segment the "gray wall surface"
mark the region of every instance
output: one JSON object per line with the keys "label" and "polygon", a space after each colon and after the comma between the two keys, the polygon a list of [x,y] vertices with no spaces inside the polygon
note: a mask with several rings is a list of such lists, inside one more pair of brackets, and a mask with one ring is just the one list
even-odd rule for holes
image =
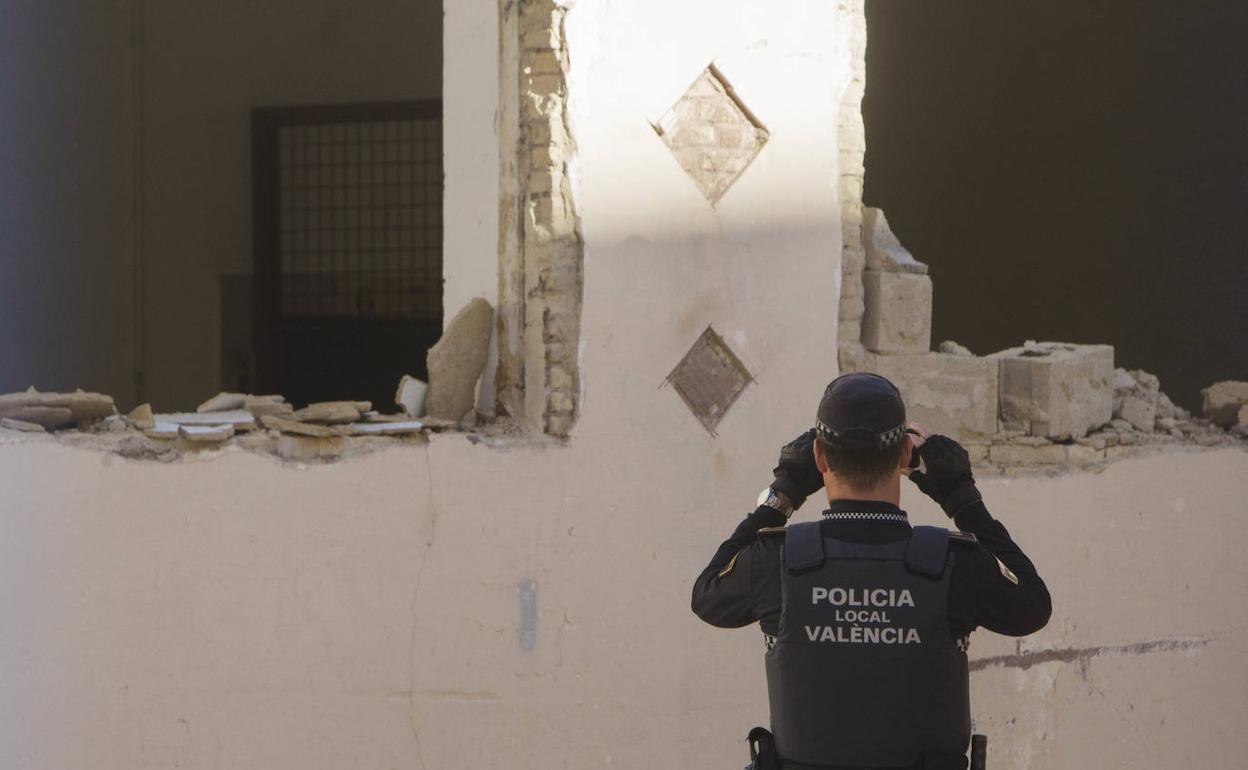
{"label": "gray wall surface", "polygon": [[[188,0],[32,3],[4,0],[0,42],[0,92],[11,139],[0,144],[6,172],[0,180],[0,335],[6,355],[0,373],[0,390],[86,388],[112,393],[123,408],[148,399],[158,409],[187,408],[215,392],[220,384],[221,276],[251,272],[250,109],[263,106],[438,98],[441,90],[441,3],[437,0],[292,0],[195,2]],[[134,303],[134,286],[141,286],[141,303]],[[141,391],[136,384],[135,369],[142,369]]]}

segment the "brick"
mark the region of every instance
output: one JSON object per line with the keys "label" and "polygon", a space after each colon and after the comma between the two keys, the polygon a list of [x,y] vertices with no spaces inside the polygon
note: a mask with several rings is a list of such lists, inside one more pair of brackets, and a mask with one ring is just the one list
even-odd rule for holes
{"label": "brick", "polygon": [[865,296],[865,309],[862,325],[863,331],[862,342],[868,350],[881,353],[925,353],[931,350],[932,283],[929,275],[896,273],[867,270],[862,273]]}
{"label": "brick", "polygon": [[1107,423],[1112,419],[1113,383],[1113,347],[1108,345],[1078,345],[1066,343],[1032,343],[993,354],[989,357],[1000,362],[1000,415],[1002,422],[1019,425],[1031,435],[1060,439],[1083,437],[1091,429]]}

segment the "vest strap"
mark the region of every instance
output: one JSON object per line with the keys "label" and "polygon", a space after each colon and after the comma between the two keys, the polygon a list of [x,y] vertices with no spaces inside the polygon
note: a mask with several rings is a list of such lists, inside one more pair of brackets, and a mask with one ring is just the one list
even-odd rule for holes
{"label": "vest strap", "polygon": [[803,522],[789,525],[784,550],[786,564],[789,572],[796,573],[819,567],[823,564],[825,559],[824,544],[820,522]]}
{"label": "vest strap", "polygon": [[906,554],[906,566],[913,571],[931,577],[940,577],[944,571],[949,538],[949,531],[943,528],[930,526],[917,526],[913,528]]}

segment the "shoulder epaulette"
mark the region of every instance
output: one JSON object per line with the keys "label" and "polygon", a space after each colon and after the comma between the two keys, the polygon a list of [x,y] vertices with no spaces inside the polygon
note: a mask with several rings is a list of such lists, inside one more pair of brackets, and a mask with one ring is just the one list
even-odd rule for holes
{"label": "shoulder epaulette", "polygon": [[787,533],[787,527],[783,526],[779,527],[771,527],[763,528],[757,531],[757,535],[783,535]]}
{"label": "shoulder epaulette", "polygon": [[968,544],[978,544],[977,536],[972,533],[951,530],[949,533],[949,539],[952,541],[962,542]]}

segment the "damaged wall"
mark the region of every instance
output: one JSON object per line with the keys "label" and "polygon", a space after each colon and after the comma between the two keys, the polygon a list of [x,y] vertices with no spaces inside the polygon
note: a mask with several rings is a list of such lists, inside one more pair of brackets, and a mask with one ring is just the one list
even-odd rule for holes
{"label": "damaged wall", "polygon": [[[163,465],[59,446],[52,439],[0,444],[5,483],[0,512],[6,534],[0,542],[0,707],[0,764],[36,769],[211,767],[640,767],[660,758],[675,767],[732,767],[744,764],[744,731],[767,718],[761,635],[756,627],[728,632],[704,626],[687,608],[692,577],[751,504],[775,458],[776,431],[758,429],[759,447],[708,451],[691,431],[581,435],[566,446],[472,444],[455,434],[337,464],[305,467],[239,451]],[[972,637],[974,713],[1001,770],[1068,770],[1136,765],[1234,767],[1248,747],[1241,725],[1248,714],[1248,632],[1242,615],[1248,571],[1240,555],[1248,530],[1240,502],[1248,492],[1248,453],[1179,451],[1117,463],[1100,474],[981,480],[984,498],[1038,564],[1054,595],[1055,614],[1048,628],[1021,643],[979,632]],[[919,523],[944,524],[948,519],[906,485],[903,504]]]}

